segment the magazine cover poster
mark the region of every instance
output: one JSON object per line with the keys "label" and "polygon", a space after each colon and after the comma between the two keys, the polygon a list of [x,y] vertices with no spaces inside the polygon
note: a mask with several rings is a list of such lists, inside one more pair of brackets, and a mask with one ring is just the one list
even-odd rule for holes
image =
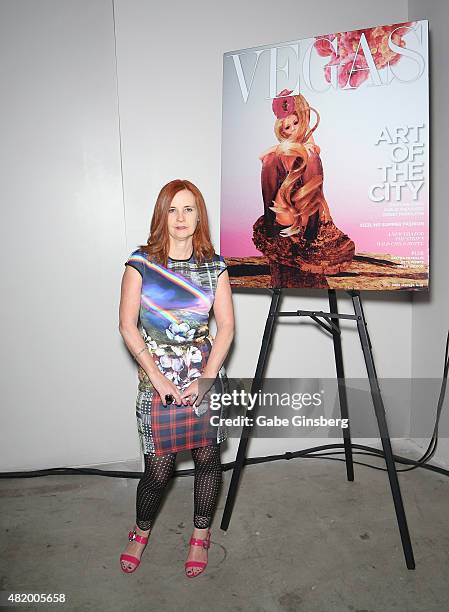
{"label": "magazine cover poster", "polygon": [[316,36],[311,38],[225,53],[223,60],[222,151],[221,196],[221,253],[227,261],[232,285],[238,287],[301,287],[367,290],[427,290],[429,278],[429,166],[428,20],[422,20]]}

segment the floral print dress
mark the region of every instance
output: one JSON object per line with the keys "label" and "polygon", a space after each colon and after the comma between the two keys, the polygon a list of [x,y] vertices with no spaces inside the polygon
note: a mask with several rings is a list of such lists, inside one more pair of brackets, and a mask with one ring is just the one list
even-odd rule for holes
{"label": "floral print dress", "polygon": [[[208,328],[209,314],[213,304],[219,276],[227,267],[223,257],[215,253],[213,259],[198,264],[193,253],[189,259],[181,260],[169,258],[167,268],[153,261],[145,251],[138,249],[132,252],[125,264],[134,267],[142,276],[141,298],[138,328],[160,371],[182,391],[193,381],[202,374],[212,348],[213,340]],[[228,388],[226,373],[222,366],[214,384],[199,406],[164,405],[144,369],[139,364],[138,369],[139,383],[136,404],[137,427],[143,453],[160,455],[222,442],[227,436],[226,426],[211,424],[210,416],[224,417],[223,408],[211,410],[210,393],[224,393]]]}

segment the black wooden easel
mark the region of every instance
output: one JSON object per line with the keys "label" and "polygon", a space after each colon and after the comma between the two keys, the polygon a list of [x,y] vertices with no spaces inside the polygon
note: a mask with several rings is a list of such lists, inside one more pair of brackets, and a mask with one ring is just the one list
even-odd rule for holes
{"label": "black wooden easel", "polygon": [[[359,291],[348,291],[353,303],[354,314],[338,314],[336,290],[328,290],[330,312],[300,310],[288,312],[279,312],[279,307],[282,289],[274,288],[269,312],[266,323],[255,375],[251,388],[251,394],[257,393],[261,387],[276,320],[280,316],[308,316],[318,324],[332,334],[337,373],[340,411],[343,419],[349,419],[341,342],[340,319],[348,319],[356,321],[369,380],[371,393],[383,448],[394,505],[406,563],[408,569],[415,569],[415,565],[412,547],[389,435],[384,406],[374,363],[371,344]],[[224,530],[228,529],[237,493],[241,473],[246,457],[246,450],[253,425],[245,425],[243,428],[220,527]],[[354,476],[350,427],[346,427],[343,431],[347,479],[353,482]],[[251,413],[254,421],[258,407],[256,403]]]}

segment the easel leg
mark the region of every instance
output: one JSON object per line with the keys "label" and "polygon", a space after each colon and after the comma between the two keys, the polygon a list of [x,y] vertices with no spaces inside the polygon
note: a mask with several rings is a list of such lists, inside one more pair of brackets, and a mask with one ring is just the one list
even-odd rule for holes
{"label": "easel leg", "polygon": [[[333,342],[336,367],[339,398],[341,417],[349,420],[347,393],[345,381],[343,360],[341,338],[340,332],[333,329]],[[342,428],[345,453],[347,477],[348,481],[354,481],[354,472],[352,450],[350,431],[350,427]],[[328,293],[329,298],[330,312],[334,314],[338,314],[338,310],[337,299],[335,290],[330,289]],[[340,330],[339,319],[334,319],[333,321],[338,330]]]}
{"label": "easel leg", "polygon": [[354,312],[357,317],[357,325],[367,370],[375,412],[378,423],[393,499],[406,563],[408,569],[414,569],[415,565],[412,547],[401,493],[390,440],[384,407],[379,385],[373,357],[371,344],[363,311],[360,295],[358,291],[350,292],[354,308]]}
{"label": "easel leg", "polygon": [[[251,434],[252,426],[244,426],[242,432],[231,479],[220,528],[227,531],[229,525],[240,479],[241,472],[245,462],[247,445]],[[267,318],[260,352],[255,375],[251,388],[251,395],[258,392],[261,384],[271,343],[276,316],[279,309],[281,294],[281,289],[275,288],[273,291],[269,314]],[[256,415],[257,404],[252,411],[251,415],[254,419]],[[245,417],[248,413],[248,410],[246,410]]]}

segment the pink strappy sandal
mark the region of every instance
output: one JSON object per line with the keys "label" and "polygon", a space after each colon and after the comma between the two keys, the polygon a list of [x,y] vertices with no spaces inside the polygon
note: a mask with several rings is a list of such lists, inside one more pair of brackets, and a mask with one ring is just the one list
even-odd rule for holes
{"label": "pink strappy sandal", "polygon": [[[140,559],[132,555],[124,553],[120,557],[120,566],[123,572],[128,573],[132,573],[136,570],[140,563]],[[137,535],[135,528],[134,530],[130,531],[129,530],[128,539],[130,542],[134,540],[142,544],[146,545],[149,538],[144,536]],[[131,569],[124,567],[122,561],[127,561],[135,564],[136,566]]]}
{"label": "pink strappy sandal", "polygon": [[[196,561],[193,560],[185,562],[185,570],[187,578],[193,578],[203,573],[208,563],[209,562]],[[208,534],[206,539],[202,539],[191,537],[189,543],[190,545],[201,546],[207,550],[210,546],[210,542],[211,532],[209,528]],[[200,568],[202,569],[198,572],[190,574],[187,573],[187,569],[191,567],[194,568]]]}

